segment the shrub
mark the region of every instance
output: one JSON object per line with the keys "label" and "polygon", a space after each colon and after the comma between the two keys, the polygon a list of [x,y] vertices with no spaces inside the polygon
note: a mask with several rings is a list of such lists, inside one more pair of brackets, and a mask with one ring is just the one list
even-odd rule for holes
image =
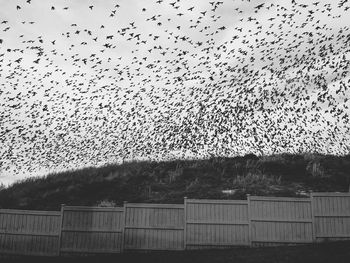
{"label": "shrub", "polygon": [[96,204],[98,205],[96,206],[101,207],[116,207],[117,205],[114,201],[108,200],[102,200]]}
{"label": "shrub", "polygon": [[245,189],[249,187],[268,187],[272,185],[281,185],[281,178],[279,177],[273,176],[269,176],[264,174],[254,173],[249,173],[245,176],[238,176],[234,179],[232,185],[236,188],[243,188]]}

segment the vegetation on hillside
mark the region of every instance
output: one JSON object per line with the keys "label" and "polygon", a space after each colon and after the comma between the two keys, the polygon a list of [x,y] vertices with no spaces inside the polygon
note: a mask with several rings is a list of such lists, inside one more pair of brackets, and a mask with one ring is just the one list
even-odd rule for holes
{"label": "vegetation on hillside", "polygon": [[245,199],[247,194],[269,196],[304,196],[313,191],[333,191],[348,192],[350,180],[350,155],[340,156],[313,154],[286,154],[258,157],[251,154],[242,157],[226,158],[213,158],[206,160],[182,160],[163,162],[130,162],[119,165],[115,164],[97,168],[89,168],[52,174],[38,178],[31,178],[19,181],[8,187],[0,190],[0,208],[36,209],[43,210],[59,210],[61,204],[74,205],[122,205],[123,201],[133,202],[182,203],[185,196],[190,198],[231,199]]}

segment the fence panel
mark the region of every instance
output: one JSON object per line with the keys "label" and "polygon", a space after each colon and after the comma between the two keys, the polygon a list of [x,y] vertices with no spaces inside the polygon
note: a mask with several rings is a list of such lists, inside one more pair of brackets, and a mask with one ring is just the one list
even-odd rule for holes
{"label": "fence panel", "polygon": [[180,250],[184,249],[184,205],[160,204],[135,204],[127,203],[125,206],[125,232],[124,241],[125,249],[136,250],[138,249],[143,250]]}
{"label": "fence panel", "polygon": [[350,240],[350,193],[313,193],[312,196],[313,207],[314,225],[315,238],[317,242],[324,241]]}
{"label": "fence panel", "polygon": [[111,208],[89,207],[64,206],[62,211],[63,215],[62,222],[61,245],[61,252],[66,253],[120,253],[123,248],[123,232],[124,210],[123,208]]}
{"label": "fence panel", "polygon": [[285,244],[309,243],[313,241],[312,217],[311,200],[308,198],[294,198],[272,197],[255,197],[253,196],[248,198],[250,203],[251,241],[253,246],[269,246]]}
{"label": "fence panel", "polygon": [[2,253],[24,255],[30,255],[53,256],[58,255],[59,251],[59,244],[60,222],[61,216],[59,212],[39,211],[14,210],[0,209],[0,252]]}
{"label": "fence panel", "polygon": [[248,208],[248,202],[239,200],[200,200],[188,199],[185,201],[186,217],[186,249],[223,248],[244,245],[249,246],[249,231]]}

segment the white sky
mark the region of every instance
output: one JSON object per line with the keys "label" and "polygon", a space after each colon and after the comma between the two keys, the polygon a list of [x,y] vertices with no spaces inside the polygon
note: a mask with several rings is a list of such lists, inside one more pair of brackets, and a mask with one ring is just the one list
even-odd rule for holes
{"label": "white sky", "polygon": [[24,177],[87,166],[99,165],[132,158],[145,159],[198,158],[216,155],[234,156],[248,153],[265,154],[285,152],[314,151],[335,154],[349,154],[349,46],[350,4],[346,1],[279,1],[239,0],[205,1],[165,0],[159,3],[155,0],[94,0],[47,0],[0,0],[0,182],[7,184]]}

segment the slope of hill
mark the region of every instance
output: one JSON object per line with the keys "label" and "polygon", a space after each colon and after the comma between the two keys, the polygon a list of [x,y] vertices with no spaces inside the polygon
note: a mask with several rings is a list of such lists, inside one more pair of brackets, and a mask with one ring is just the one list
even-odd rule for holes
{"label": "slope of hill", "polygon": [[89,168],[52,174],[39,178],[31,178],[17,182],[10,186],[0,191],[0,208],[10,208],[52,210],[59,210],[61,204],[74,205],[120,205],[125,201],[132,202],[182,203],[185,196],[190,198],[233,199],[245,199],[247,194],[273,196],[304,196],[313,191],[336,191],[345,192],[349,191],[350,175],[350,155],[342,156],[311,154],[298,155],[294,154],[284,154],[259,157],[253,155],[231,158],[214,158],[206,160],[183,160],[164,162],[137,162],[109,165],[97,168]]}

